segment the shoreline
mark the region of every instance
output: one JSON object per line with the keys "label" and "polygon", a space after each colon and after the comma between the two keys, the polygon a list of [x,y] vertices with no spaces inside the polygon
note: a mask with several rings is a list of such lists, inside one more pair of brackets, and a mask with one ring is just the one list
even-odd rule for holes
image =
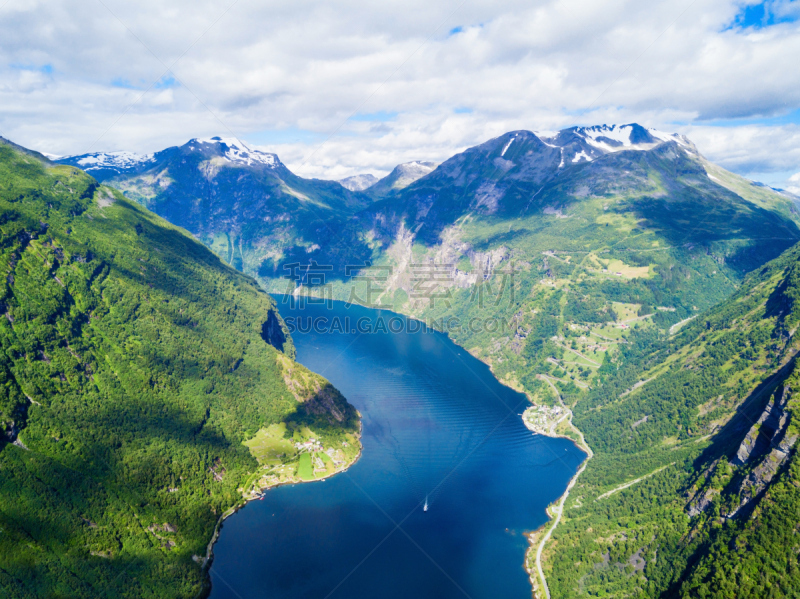
{"label": "shoreline", "polygon": [[[529,576],[532,588],[532,593],[535,598],[542,599],[540,590],[544,589],[544,598],[551,599],[549,588],[541,564],[541,558],[545,545],[560,522],[565,504],[570,492],[594,455],[583,434],[572,422],[573,413],[571,409],[566,408],[559,393],[558,400],[567,411],[566,421],[579,438],[579,442],[567,435],[555,432],[555,426],[552,433],[535,429],[528,423],[523,414],[521,418],[525,427],[533,433],[553,438],[563,438],[571,441],[586,453],[586,457],[577,471],[571,478],[563,494],[545,509],[550,519],[534,531],[527,534],[529,546],[526,552],[523,565]],[[471,353],[475,357],[488,366],[493,376],[502,384],[526,396],[531,406],[541,405],[534,402],[527,391],[518,389],[497,376],[492,364],[481,357]],[[548,525],[550,526],[542,539],[538,540],[542,532]],[[535,550],[535,556],[534,565],[529,565],[530,559]],[[556,424],[562,423],[564,418]]]}
{"label": "shoreline", "polygon": [[361,439],[363,428],[363,423],[359,412],[359,428],[356,434],[359,445],[359,450],[353,460],[342,468],[318,478],[311,480],[288,481],[275,483],[261,488],[259,496],[242,496],[243,501],[226,510],[219,518],[211,538],[207,546],[206,555],[202,558],[201,571],[205,576],[203,586],[195,599],[204,599],[210,595],[211,586],[210,568],[213,562],[214,556],[213,548],[219,537],[222,526],[225,520],[235,514],[252,501],[260,500],[265,492],[282,486],[320,482],[347,471],[359,461],[363,453],[363,446]]}
{"label": "shoreline", "polygon": [[[583,434],[572,422],[572,410],[566,407],[558,390],[548,381],[557,395],[559,402],[567,411],[567,416],[559,420],[553,428],[553,433],[532,428],[522,414],[520,417],[525,427],[533,433],[553,438],[563,438],[569,440],[587,454],[580,467],[570,479],[564,493],[545,509],[551,519],[535,530],[526,534],[529,544],[523,562],[523,567],[529,575],[533,596],[542,599],[540,595],[540,587],[544,588],[546,598],[550,599],[550,593],[541,564],[541,555],[547,542],[560,521],[563,509],[570,492],[594,455]],[[247,503],[261,497],[251,497],[245,499],[244,503],[232,507],[221,516],[217,524],[203,561],[203,570],[207,575],[207,587],[199,594],[197,599],[204,599],[210,592],[211,587],[209,570],[213,559],[213,546],[217,540],[223,521],[244,507]],[[456,342],[448,333],[431,329],[428,331],[443,334],[455,345],[487,365],[493,377],[500,383],[516,392],[524,395],[528,401],[529,407],[543,405],[533,401],[529,393],[515,381],[509,381],[499,378],[492,363]],[[359,417],[359,451],[352,462],[342,469],[315,480],[277,483],[262,489],[262,493],[270,489],[290,484],[301,484],[307,482],[319,482],[335,475],[346,471],[359,460],[363,452],[363,446],[360,441],[363,424]],[[565,420],[577,436],[579,440],[565,434],[555,432],[555,428]],[[425,324],[419,317],[385,308],[372,308],[392,312],[406,318]],[[538,537],[549,524],[550,526],[542,540],[537,545]],[[529,559],[536,549],[535,566],[529,564]]]}
{"label": "shoreline", "polygon": [[[570,492],[577,482],[579,476],[583,473],[594,454],[586,442],[583,434],[572,422],[572,411],[569,409],[568,424],[580,438],[580,443],[576,443],[574,439],[566,435],[560,434],[549,434],[534,430],[523,420],[527,428],[538,434],[555,438],[565,438],[571,440],[580,448],[586,452],[586,457],[577,471],[571,478],[563,494],[547,507],[546,511],[550,519],[536,530],[528,534],[529,545],[525,559],[525,568],[529,575],[533,589],[534,597],[541,599],[541,589],[543,589],[545,598],[550,599],[550,592],[542,566],[541,558],[546,544],[559,524]],[[535,558],[532,566],[530,563],[535,550]],[[543,537],[539,538],[541,534],[547,527],[547,530]]]}
{"label": "shoreline", "polygon": [[[550,519],[536,530],[527,534],[529,545],[523,561],[523,566],[529,575],[534,598],[542,599],[540,590],[543,586],[545,599],[550,599],[550,594],[545,575],[541,565],[541,556],[547,542],[560,522],[565,504],[570,492],[594,455],[583,434],[572,422],[573,414],[571,409],[566,407],[558,390],[547,377],[543,377],[555,392],[561,406],[567,411],[567,415],[554,424],[552,432],[534,429],[524,417],[524,412],[520,417],[525,427],[533,433],[553,438],[563,438],[569,440],[586,453],[586,457],[580,467],[570,479],[563,494],[547,507],[546,511]],[[506,380],[499,377],[490,361],[455,341],[449,333],[432,329],[428,331],[442,334],[455,345],[465,351],[488,367],[493,377],[501,384],[526,397],[529,407],[543,405],[535,402],[527,391],[515,380]],[[373,309],[384,310],[421,323],[427,327],[426,321],[417,316],[388,308],[372,307]],[[578,440],[568,435],[555,432],[556,429],[564,420],[577,436]],[[536,550],[535,566],[529,565],[529,559]],[[550,526],[543,538],[537,543],[539,535],[549,524]]]}
{"label": "shoreline", "polygon": [[[550,592],[542,566],[541,559],[546,544],[559,524],[570,492],[577,482],[578,478],[584,471],[593,455],[590,447],[586,443],[582,433],[572,422],[572,414],[570,410],[569,424],[572,428],[581,438],[581,443],[576,445],[587,452],[587,456],[578,470],[570,480],[563,494],[554,502],[550,504],[546,510],[551,519],[535,531],[528,535],[529,547],[526,556],[525,566],[530,576],[535,596],[537,587],[542,586],[546,599],[550,599]],[[535,568],[529,565],[529,559],[534,550],[536,548],[534,564]],[[539,540],[540,531],[550,525],[543,537]],[[557,437],[567,438],[575,442],[571,438],[564,435],[547,435]],[[540,594],[538,599],[542,599]]]}

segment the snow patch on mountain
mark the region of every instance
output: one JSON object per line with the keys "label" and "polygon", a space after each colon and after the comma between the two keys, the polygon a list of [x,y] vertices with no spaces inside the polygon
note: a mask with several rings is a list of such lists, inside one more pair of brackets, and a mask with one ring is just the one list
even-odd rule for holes
{"label": "snow patch on mountain", "polygon": [[588,162],[592,160],[592,158],[587,154],[583,151],[580,151],[573,157],[572,162],[575,163],[580,162],[582,158],[583,159]]}
{"label": "snow patch on mountain", "polygon": [[654,137],[664,142],[669,142],[673,141],[684,147],[692,147],[691,143],[687,137],[683,135],[675,133],[667,133],[653,129],[648,129],[648,132]]}
{"label": "snow patch on mountain", "polygon": [[605,125],[586,127],[577,127],[573,129],[574,133],[581,137],[591,146],[605,153],[609,153],[627,150],[649,150],[661,143],[670,142],[675,142],[685,149],[694,150],[694,146],[685,136],[674,133],[668,133],[652,128],[645,128],[637,124],[617,125]]}
{"label": "snow patch on mountain", "polygon": [[209,144],[218,144],[223,150],[224,157],[230,162],[250,166],[254,164],[263,164],[273,168],[277,167],[281,164],[276,154],[249,149],[243,142],[235,138],[225,138],[216,136],[208,138],[197,138],[193,139],[188,142],[190,149],[194,149],[194,144],[202,145]]}
{"label": "snow patch on mountain", "polygon": [[632,130],[630,125],[617,126],[613,125],[610,126],[604,125],[585,128],[579,128],[578,132],[583,135],[586,140],[593,145],[599,145],[613,148],[621,146],[629,146],[633,145],[630,139]]}
{"label": "snow patch on mountain", "polygon": [[75,159],[75,163],[81,168],[86,171],[104,169],[125,170],[153,160],[153,154],[141,155],[126,151],[116,151],[118,152],[96,153],[64,158],[63,161],[71,158]]}
{"label": "snow patch on mountain", "polygon": [[504,147],[502,151],[500,156],[502,157],[504,156],[506,152],[515,140],[516,139],[516,135],[510,139]]}

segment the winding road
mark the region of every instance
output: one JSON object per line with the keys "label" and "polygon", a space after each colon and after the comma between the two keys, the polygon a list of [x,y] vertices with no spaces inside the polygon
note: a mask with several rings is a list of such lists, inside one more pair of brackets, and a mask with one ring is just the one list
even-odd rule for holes
{"label": "winding road", "polygon": [[673,462],[661,467],[639,478],[633,480],[629,482],[623,484],[597,497],[595,501],[598,501],[602,499],[606,498],[639,482],[654,475],[671,466],[677,462]]}
{"label": "winding road", "polygon": [[[574,486],[580,476],[587,466],[589,461],[593,456],[593,452],[586,442],[583,434],[572,422],[572,411],[568,409],[569,425],[580,438],[580,442],[579,446],[587,452],[587,457],[580,469],[575,474],[569,483],[557,506],[553,506],[551,510],[555,517],[549,529],[539,543],[536,554],[536,566],[540,582],[547,598],[550,599],[550,593],[542,567],[541,562],[542,553],[546,543],[560,522],[564,507],[570,491]],[[556,392],[559,400],[563,407],[564,403],[560,395],[555,387],[549,380],[545,378],[550,384]]]}

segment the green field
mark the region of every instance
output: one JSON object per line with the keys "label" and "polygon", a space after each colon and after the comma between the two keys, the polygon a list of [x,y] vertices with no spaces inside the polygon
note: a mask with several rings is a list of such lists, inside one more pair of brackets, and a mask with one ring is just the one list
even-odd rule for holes
{"label": "green field", "polygon": [[265,429],[260,429],[252,439],[244,442],[254,456],[260,464],[271,465],[287,461],[295,457],[296,451],[291,439],[285,438],[287,428],[286,423],[273,424]]}
{"label": "green field", "polygon": [[298,463],[297,474],[302,480],[306,481],[315,480],[312,463],[312,457],[310,453],[302,453],[299,458]]}

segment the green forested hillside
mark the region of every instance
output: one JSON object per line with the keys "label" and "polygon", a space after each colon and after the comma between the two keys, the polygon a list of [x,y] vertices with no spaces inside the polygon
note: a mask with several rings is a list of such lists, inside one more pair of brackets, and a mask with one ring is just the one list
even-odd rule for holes
{"label": "green forested hillside", "polygon": [[[240,502],[261,466],[244,443],[268,425],[286,423],[288,435],[301,426],[312,429],[322,443],[337,444],[357,433],[357,412],[326,382],[291,361],[294,349],[270,298],[252,280],[221,263],[216,256],[182,232],[71,166],[57,166],[4,142],[0,144],[0,250],[5,271],[0,300],[0,593],[5,597],[195,597],[206,583],[205,562],[207,547],[222,513]],[[297,378],[315,382],[298,393]]]}
{"label": "green forested hillside", "polygon": [[[680,596],[687,599],[696,597],[707,598],[745,597],[758,598],[786,598],[800,596],[800,563],[797,556],[800,549],[798,526],[800,519],[800,460],[795,450],[781,473],[766,491],[749,517],[717,531],[712,541],[703,547],[702,554],[697,556],[696,563],[686,575],[679,588]],[[794,391],[798,388],[798,380],[795,375],[790,383]],[[792,437],[798,434],[796,421],[789,432]],[[797,405],[792,410],[792,417],[797,418]]]}
{"label": "green forested hillside", "polygon": [[[746,180],[707,162],[688,139],[628,125],[631,144],[610,148],[582,130],[572,129],[544,138],[525,131],[511,132],[452,157],[427,175],[364,206],[347,205],[323,226],[315,216],[299,238],[287,223],[319,208],[316,203],[274,220],[248,220],[246,240],[236,220],[253,208],[236,195],[218,194],[217,238],[201,227],[192,230],[227,262],[257,276],[263,287],[280,292],[302,285],[297,291],[388,308],[426,320],[488,364],[502,381],[525,392],[536,403],[564,402],[595,454],[566,502],[564,517],[543,554],[552,596],[667,596],[724,591],[706,555],[725,554],[731,571],[752,573],[752,562],[736,558],[732,539],[754,539],[767,529],[748,517],[763,513],[777,523],[787,512],[768,508],[790,500],[791,482],[785,470],[794,458],[772,458],[762,427],[792,413],[792,380],[784,387],[793,367],[800,212],[791,197]],[[203,201],[198,189],[180,197],[182,206]],[[289,263],[304,274],[290,281],[280,278]],[[787,552],[768,571],[794,567]],[[112,182],[123,190],[133,179],[120,176]],[[789,415],[780,428],[776,443],[782,444]],[[769,478],[770,465],[780,462],[779,471]],[[565,424],[558,432],[574,435]]]}
{"label": "green forested hillside", "polygon": [[563,519],[546,551],[546,577],[554,597],[593,596],[778,597],[795,596],[798,586],[798,490],[796,446],[799,384],[795,373],[797,302],[800,292],[800,248],[796,247],[748,277],[733,298],[702,315],[676,336],[657,335],[648,342],[634,342],[622,366],[601,376],[594,388],[574,403],[574,421],[595,453],[568,500]]}

